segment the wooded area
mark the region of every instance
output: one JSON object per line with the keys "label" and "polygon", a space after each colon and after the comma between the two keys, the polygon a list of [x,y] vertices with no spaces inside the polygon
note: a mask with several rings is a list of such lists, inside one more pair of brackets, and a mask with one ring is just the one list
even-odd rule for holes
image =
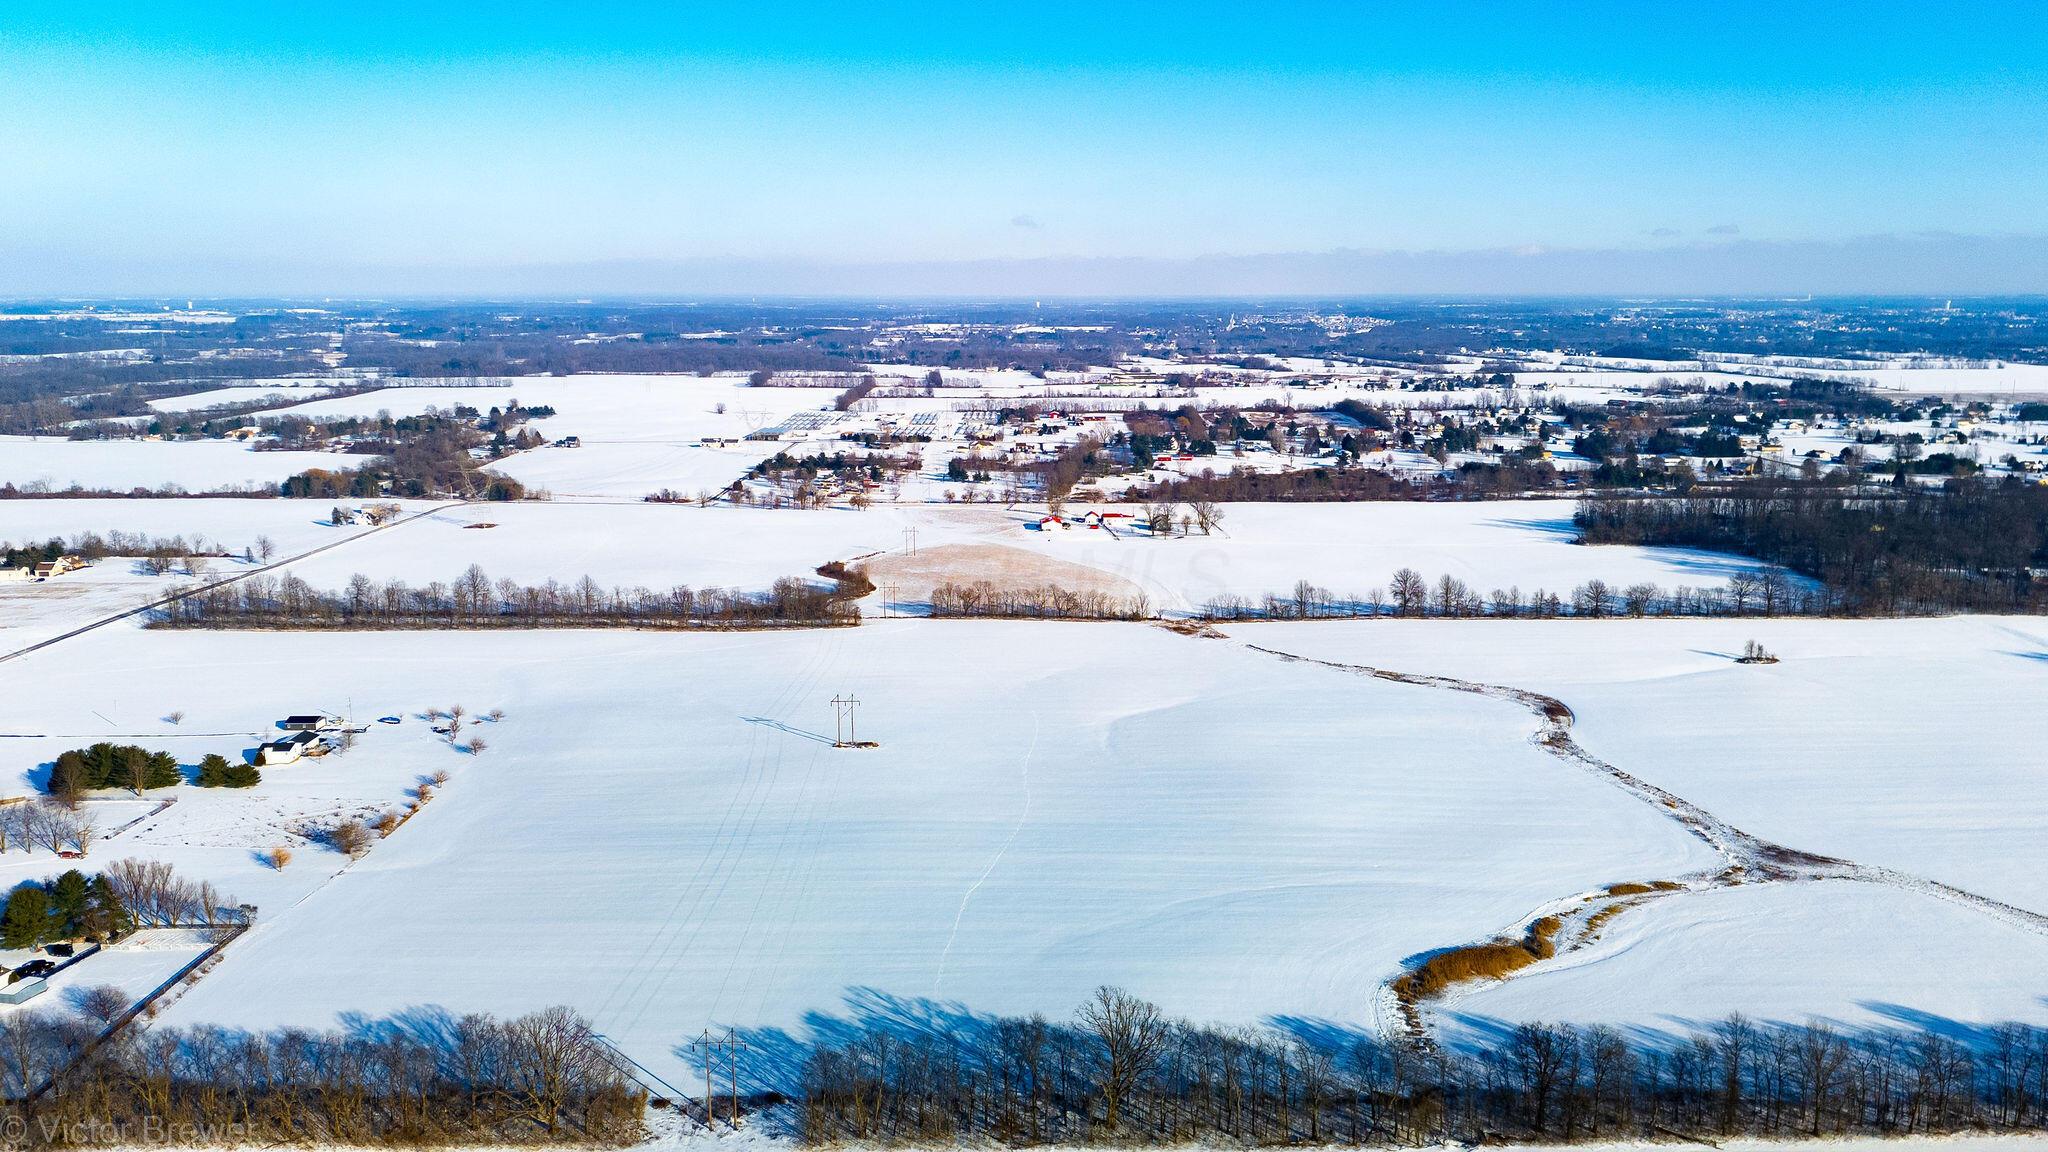
{"label": "wooded area", "polygon": [[1821,483],[1763,478],[1698,487],[1683,497],[1595,496],[1581,502],[1575,519],[1586,543],[1684,546],[1720,550],[1758,558],[1821,581],[1838,597],[1845,612],[1876,615],[1975,611],[2048,612],[2048,488],[2016,478],[1994,482],[1976,478],[1950,480],[1939,489],[1852,490]]}
{"label": "wooded area", "polygon": [[189,1144],[210,1145],[624,1144],[641,1135],[644,1095],[586,1021],[567,1008],[552,1008],[503,1022],[483,1014],[441,1019],[426,1013],[334,1031],[281,1030],[251,1034],[213,1028],[124,1030],[101,1042],[108,1020],[19,1011],[0,1019],[0,1072],[10,1101],[9,1143],[15,1146]]}

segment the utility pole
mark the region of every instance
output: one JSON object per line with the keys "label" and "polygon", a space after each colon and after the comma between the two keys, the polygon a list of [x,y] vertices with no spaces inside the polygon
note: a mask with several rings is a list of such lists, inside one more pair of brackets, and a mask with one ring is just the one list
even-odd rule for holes
{"label": "utility pole", "polygon": [[707,1026],[700,1038],[691,1042],[691,1049],[701,1052],[704,1064],[705,1087],[703,1103],[706,1130],[712,1129],[714,1122],[714,1097],[712,1091],[712,1079],[714,1063],[715,1047]]}
{"label": "utility pole", "polygon": [[905,526],[904,533],[906,554],[912,555],[916,554],[918,532],[916,526]]}
{"label": "utility pole", "polygon": [[729,1027],[726,1043],[729,1057],[729,1084],[731,1091],[729,1117],[729,1126],[736,1131],[739,1105],[738,1078],[738,1052],[747,1047],[746,1042],[737,1035],[736,1030]]}
{"label": "utility pole", "polygon": [[854,728],[854,710],[860,702],[850,694],[844,697],[836,696],[831,701],[835,709],[835,742],[842,746],[852,742],[856,739]]}

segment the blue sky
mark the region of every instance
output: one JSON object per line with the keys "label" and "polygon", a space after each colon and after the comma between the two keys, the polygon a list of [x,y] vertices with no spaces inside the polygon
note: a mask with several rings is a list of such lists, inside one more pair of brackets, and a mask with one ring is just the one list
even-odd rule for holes
{"label": "blue sky", "polygon": [[2020,4],[1030,4],[695,5],[679,4],[49,4],[9,0],[0,24],[0,289],[117,290],[133,285],[375,284],[374,270],[430,269],[454,287],[463,269],[674,261],[808,265],[1212,256],[1331,251],[1612,250],[1944,233],[2037,236],[2048,232],[2048,48],[2039,8]]}

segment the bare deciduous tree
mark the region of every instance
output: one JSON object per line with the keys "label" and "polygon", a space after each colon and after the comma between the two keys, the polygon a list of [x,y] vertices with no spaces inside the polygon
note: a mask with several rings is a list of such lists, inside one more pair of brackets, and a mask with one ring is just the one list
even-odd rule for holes
{"label": "bare deciduous tree", "polygon": [[1169,1029],[1158,1007],[1115,987],[1102,986],[1079,1009],[1079,1019],[1099,1044],[1100,1089],[1104,1099],[1106,1125],[1112,1132],[1119,1128],[1123,1101],[1135,1091],[1151,1069],[1166,1042]]}
{"label": "bare deciduous tree", "polygon": [[126,1011],[130,1002],[128,995],[116,985],[101,984],[80,989],[71,997],[71,1005],[81,1017],[103,1028],[112,1023]]}

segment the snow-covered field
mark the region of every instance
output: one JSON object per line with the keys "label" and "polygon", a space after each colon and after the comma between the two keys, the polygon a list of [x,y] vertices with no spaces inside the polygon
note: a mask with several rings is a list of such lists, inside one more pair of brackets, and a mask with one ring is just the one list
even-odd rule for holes
{"label": "snow-covered field", "polygon": [[[338,529],[326,522],[336,501],[216,498],[74,499],[53,498],[0,501],[0,541],[16,544],[38,543],[53,537],[70,538],[89,532],[104,536],[115,532],[156,538],[181,537],[190,543],[202,538],[238,552],[263,535],[272,539],[279,555],[291,555],[356,534],[357,529],[345,526]],[[428,506],[422,502],[393,501],[410,510]]]}
{"label": "snow-covered field", "polygon": [[1575,546],[1570,499],[1502,502],[1228,505],[1219,532],[1161,539],[1084,529],[1022,532],[1016,539],[1051,555],[1100,568],[1145,587],[1159,606],[1193,611],[1219,595],[1250,597],[1289,592],[1303,578],[1349,600],[1386,587],[1393,572],[1409,566],[1432,581],[1445,574],[1464,580],[1482,594],[1516,585],[1525,596],[1540,587],[1561,594],[1594,577],[1618,587],[1644,580],[1664,586],[1719,586],[1735,573],[1757,569],[1754,563],[1728,555],[1687,550]]}
{"label": "snow-covered field", "polygon": [[[1184,615],[1225,594],[1249,598],[1290,591],[1304,578],[1345,598],[1362,599],[1406,565],[1430,578],[1453,575],[1484,592],[1517,584],[1525,595],[1540,587],[1562,593],[1593,577],[1618,586],[1645,580],[1665,586],[1716,586],[1757,565],[1736,557],[1683,550],[1572,545],[1570,500],[1475,503],[1227,506],[1220,532],[1156,539],[1128,530],[1038,529],[1042,512],[993,506],[877,505],[868,510],[784,510],[633,503],[598,506],[568,503],[482,504],[447,510],[293,567],[315,586],[338,587],[354,573],[418,583],[450,580],[474,561],[492,575],[530,582],[591,576],[601,584],[661,588],[677,585],[763,587],[777,577],[809,575],[821,563],[954,544],[994,545],[1020,554],[1081,565],[1138,587],[1162,611]],[[968,565],[953,575],[965,583],[984,575]]]}
{"label": "snow-covered field", "polygon": [[333,386],[309,380],[278,379],[272,381],[225,387],[149,401],[149,407],[160,413],[175,414],[223,406],[274,401],[276,407],[284,407],[324,396],[333,390]]}
{"label": "snow-covered field", "polygon": [[42,581],[0,577],[0,657],[163,597],[177,582],[172,577],[148,575],[136,561],[112,557],[87,568]]}
{"label": "snow-covered field", "polygon": [[571,583],[587,574],[604,586],[668,588],[678,585],[762,589],[784,576],[808,577],[824,562],[904,546],[903,526],[924,521],[916,509],[834,510],[806,511],[641,503],[597,505],[531,502],[455,506],[291,566],[291,571],[318,587],[339,588],[357,571],[377,579],[401,579],[416,586],[456,578],[473,562],[494,577],[535,584],[551,579]]}
{"label": "snow-covered field", "polygon": [[[171,1011],[171,1019],[261,1026],[432,1003],[507,1012],[569,1000],[643,1060],[680,1075],[676,1046],[708,1021],[800,1028],[811,1011],[852,1015],[960,1001],[982,1011],[1068,1010],[1098,982],[1123,982],[1195,1016],[1253,1021],[1278,1012],[1370,1023],[1379,983],[1413,952],[1490,933],[1561,891],[1711,867],[1713,856],[1658,815],[1591,778],[1560,771],[1527,742],[1525,718],[1486,700],[1437,698],[1148,627],[891,622],[832,632],[696,636],[572,633],[335,636],[100,632],[74,641],[7,703],[8,724],[90,734],[98,700],[162,700],[174,669],[190,730],[250,731],[285,713],[320,706],[408,716],[318,771],[389,779],[452,766],[456,778],[420,816],[305,901],[281,908],[248,851],[270,836],[261,816],[220,828],[195,806],[186,834],[152,833],[151,851],[229,874],[216,882],[267,909],[259,926]],[[478,758],[423,741],[410,717],[425,705],[457,702],[508,710]],[[830,695],[855,692],[868,752],[831,749]],[[959,675],[997,658],[1001,675]]]}
{"label": "snow-covered field", "polygon": [[[181,537],[189,546],[214,545],[234,556],[206,561],[208,578],[218,579],[261,567],[259,540],[269,538],[276,558],[292,557],[365,534],[365,526],[327,524],[332,502],[273,499],[32,499],[0,501],[0,542],[29,546],[57,537],[68,541],[84,533],[120,533],[158,538]],[[182,568],[160,575],[151,574],[134,558],[114,556],[83,569],[38,582],[0,575],[0,656],[160,598],[194,579]],[[424,502],[398,502],[409,511],[425,509]]]}
{"label": "snow-covered field", "polygon": [[574,435],[582,442],[578,448],[546,446],[499,461],[493,468],[559,498],[638,499],[666,487],[693,495],[701,489],[721,489],[783,445],[759,441],[721,448],[701,447],[704,437],[739,438],[797,412],[829,406],[837,393],[827,388],[748,387],[744,375],[713,376],[594,375],[483,381],[476,384],[399,386],[296,405],[285,411],[309,417],[407,415],[462,406],[483,411],[512,404],[554,407],[556,415],[533,420],[533,427],[551,441]]}
{"label": "snow-covered field", "polygon": [[227,487],[270,486],[307,469],[347,467],[353,462],[331,453],[292,451],[255,451],[243,443],[221,440],[177,441],[120,440],[74,441],[44,437],[0,436],[0,482],[24,487],[39,483],[59,491],[75,485],[93,489],[158,488],[176,484],[194,492]]}
{"label": "snow-covered field", "polygon": [[[1151,626],[875,621],[854,630],[784,634],[197,634],[104,630],[28,659],[36,672],[5,706],[7,728],[53,734],[4,748],[22,770],[95,732],[160,733],[185,756],[242,749],[278,714],[314,708],[403,716],[342,758],[270,772],[254,797],[190,792],[170,811],[95,851],[165,856],[266,909],[261,925],[171,1010],[171,1019],[257,1026],[432,1004],[507,1012],[568,1000],[660,1072],[683,1074],[681,1042],[708,1022],[799,1031],[825,1016],[1069,1009],[1095,982],[1120,982],[1189,1015],[1232,1021],[1300,1016],[1367,1028],[1382,1023],[1378,985],[1417,953],[1510,930],[1555,900],[1614,882],[1712,873],[1721,861],[1656,808],[1530,744],[1531,716],[1514,704],[1281,661],[1244,645],[1534,687],[1565,699],[1587,749],[1768,839],[2040,907],[2033,723],[2012,704],[2038,694],[2048,639],[2027,621],[1395,622],[1232,626],[1232,641],[1188,639]],[[1445,1006],[1454,1033],[1530,1017],[1604,1020],[1672,1031],[1738,1008],[1765,1019],[1835,1018],[1851,1025],[2048,1018],[2036,991],[2048,973],[2048,937],[1913,887],[1830,881],[1706,890],[1658,900],[1609,923],[1596,943]],[[252,855],[314,814],[375,809],[437,769],[454,773],[440,799],[352,868],[314,845],[281,874]],[[420,709],[456,702],[508,710],[480,757],[456,752],[424,731]],[[830,695],[853,692],[871,751],[833,750]],[[1786,657],[1778,666],[1736,667],[1726,654],[1753,635]],[[152,714],[172,704],[189,712],[176,730]],[[26,875],[51,862],[7,856]]]}
{"label": "snow-covered field", "polygon": [[1457,998],[1443,1015],[1453,1034],[1491,1039],[1503,1023],[1564,1020],[1683,1035],[1740,1011],[1751,1018],[1794,1023],[1823,1018],[1855,1028],[1930,1028],[1948,1034],[1989,1021],[2048,1022],[2040,991],[2048,985],[2048,948],[2041,936],[1933,897],[1870,884],[1827,881],[1709,890],[1651,904],[1611,922],[1596,945],[1510,980],[1482,987]]}
{"label": "snow-covered field", "polygon": [[[1757,835],[1795,848],[1903,870],[2037,911],[2048,911],[2048,841],[2036,833],[2048,820],[2038,707],[2048,692],[2048,625],[2035,618],[1964,617],[1944,619],[1856,621],[1787,620],[1395,622],[1250,625],[1239,630],[1254,642],[1315,657],[1520,686],[1559,697],[1576,711],[1576,739],[1592,753],[1637,773]],[[1752,637],[1782,658],[1777,665],[1739,666],[1732,659]]]}
{"label": "snow-covered field", "polygon": [[[5,663],[0,706],[0,782],[30,793],[59,751],[103,738],[240,758],[289,713],[331,711],[368,726],[351,753],[271,770],[250,793],[182,788],[162,813],[103,799],[94,859],[161,858],[262,909],[257,928],[168,1012],[174,1022],[318,1025],[424,1005],[507,1014],[567,1001],[664,1076],[690,1068],[679,1046],[708,1024],[801,1032],[823,1019],[1070,1009],[1097,983],[1122,983],[1179,1014],[1246,1023],[1291,1016],[1368,1029],[1389,1024],[1383,982],[1429,951],[1516,931],[1538,914],[1615,882],[1686,878],[1700,890],[1650,898],[1554,961],[1452,996],[1432,1018],[1467,1036],[1536,1017],[1680,1030],[1738,1009],[1766,1019],[1956,1026],[2013,1018],[2048,1023],[2048,816],[2037,702],[2048,688],[2048,628],[2037,619],[1357,622],[1228,626],[1229,639],[1192,639],[1156,626],[872,619],[855,630],[697,635],[629,632],[168,633],[122,621]],[[266,535],[294,574],[331,589],[358,573],[424,585],[480,564],[493,578],[755,588],[844,559],[924,582],[1065,574],[1143,593],[1169,617],[1314,583],[1344,602],[1373,595],[1403,566],[1492,590],[1568,592],[1584,580],[1712,587],[1756,565],[1716,553],[1572,545],[1571,501],[1226,506],[1220,531],[1154,539],[1132,530],[1043,529],[1040,508],[909,502],[798,511],[640,502],[650,490],[720,488],[770,452],[827,450],[838,440],[702,447],[831,402],[830,389],[749,389],[736,377],[572,377],[322,398],[297,410],[360,415],[522,402],[556,407],[536,428],[584,447],[532,449],[496,464],[558,501],[450,506],[375,533],[327,525],[330,500],[30,500],[0,502],[0,541],[96,531],[204,537],[238,551]],[[1564,700],[1583,749],[1763,840],[1862,866],[1864,879],[1707,886],[1727,861],[1656,805],[1529,739],[1538,721],[1515,701],[1377,679],[1255,651],[1252,644],[1327,660],[1514,686]],[[206,486],[336,464],[328,453],[252,453],[237,444],[0,440],[0,480]],[[112,560],[41,584],[0,582],[0,656],[133,606],[183,581]],[[407,804],[439,772],[450,776],[416,817],[354,864],[319,841],[318,829]],[[457,703],[508,715],[465,730],[488,744],[472,755],[433,735],[424,711]],[[874,751],[834,750],[832,697],[845,692]],[[50,875],[60,862],[19,848],[0,855],[0,882]],[[104,968],[139,989],[168,958],[158,955]],[[1732,662],[1752,638],[1783,657],[1767,667]],[[281,871],[258,857],[277,844],[298,857]]]}

